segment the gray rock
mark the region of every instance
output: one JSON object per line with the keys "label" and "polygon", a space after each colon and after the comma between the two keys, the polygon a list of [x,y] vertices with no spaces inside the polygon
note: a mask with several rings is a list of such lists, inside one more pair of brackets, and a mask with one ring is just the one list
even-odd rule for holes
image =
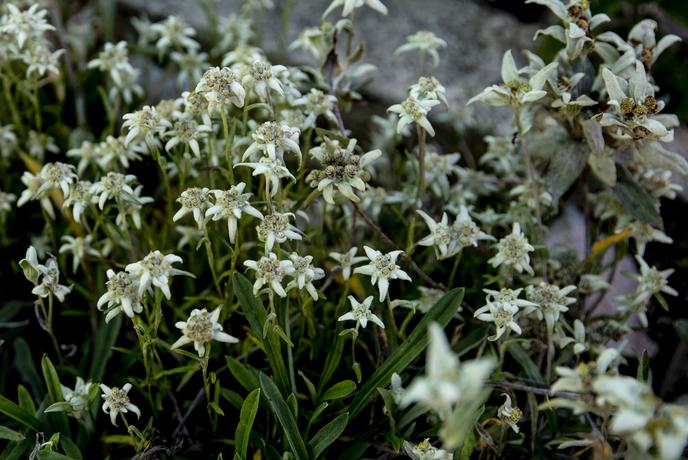
{"label": "gray rock", "polygon": [[[372,96],[390,104],[402,100],[405,96],[406,88],[417,80],[419,73],[418,56],[411,53],[393,57],[393,51],[405,41],[405,37],[419,30],[431,30],[448,42],[448,46],[440,52],[442,59],[439,67],[432,72],[446,87],[451,108],[461,109],[468,98],[499,79],[502,54],[509,48],[517,50],[533,47],[532,37],[537,27],[531,24],[525,25],[507,13],[470,0],[394,0],[385,2],[389,9],[388,16],[383,16],[367,8],[359,9],[355,19],[357,32],[367,45],[365,61],[379,67],[374,80],[367,89]],[[322,13],[331,0],[276,1],[277,8],[264,16],[263,47],[268,54],[278,55],[284,32],[281,27],[282,5],[291,4],[285,43],[290,44],[304,27],[319,25]],[[174,14],[183,17],[202,34],[207,25],[204,14],[195,1],[181,0],[120,0],[120,4],[129,10],[145,13],[155,20]],[[494,124],[494,120],[507,120],[508,112],[477,106],[472,111],[482,123]],[[220,14],[225,15],[238,11],[241,1],[227,0],[220,3]],[[306,55],[290,52],[287,56],[288,64],[312,63]],[[337,20],[339,11],[330,14],[329,20]]]}

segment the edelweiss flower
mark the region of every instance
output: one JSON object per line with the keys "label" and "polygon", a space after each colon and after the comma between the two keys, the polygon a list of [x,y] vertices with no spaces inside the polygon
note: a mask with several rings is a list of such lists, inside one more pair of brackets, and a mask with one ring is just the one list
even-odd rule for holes
{"label": "edelweiss flower", "polygon": [[515,319],[515,317],[521,308],[535,306],[535,304],[526,300],[517,298],[523,289],[513,289],[504,288],[499,291],[484,289],[487,294],[486,305],[475,311],[474,316],[481,321],[492,322],[496,325],[496,334],[488,339],[494,341],[498,340],[508,329],[520,335],[522,331]]}
{"label": "edelweiss flower", "polygon": [[312,282],[324,278],[325,274],[324,269],[312,266],[313,257],[309,255],[302,257],[296,253],[292,253],[289,257],[292,262],[294,269],[292,276],[295,278],[287,285],[287,291],[297,286],[299,290],[305,289],[316,302],[318,298],[318,294]]}
{"label": "edelweiss flower", "polygon": [[503,264],[511,266],[519,273],[525,271],[533,276],[534,272],[530,265],[530,257],[528,253],[534,251],[534,247],[530,245],[526,237],[521,231],[519,223],[513,223],[512,233],[501,239],[496,245],[498,252],[495,256],[488,261],[493,267],[497,267]]}
{"label": "edelweiss flower", "polygon": [[37,45],[25,51],[23,55],[23,60],[28,66],[26,72],[26,78],[37,80],[44,77],[47,74],[59,75],[59,58],[64,54],[65,50],[61,49],[53,51],[44,46]]}
{"label": "edelweiss flower", "polygon": [[66,295],[71,292],[72,288],[59,284],[59,278],[60,274],[57,259],[52,257],[47,260],[46,265],[38,265],[37,268],[39,273],[42,277],[40,283],[33,288],[32,293],[42,298],[46,298],[53,294],[60,302],[63,302]]}
{"label": "edelweiss flower", "polygon": [[498,417],[506,423],[512,428],[515,433],[519,433],[519,428],[518,423],[522,416],[522,411],[517,407],[512,407],[511,397],[507,394],[503,393],[502,396],[505,396],[506,399],[502,406],[499,407],[497,413]]}
{"label": "edelweiss flower", "polygon": [[204,95],[208,103],[208,112],[212,113],[219,107],[225,107],[233,104],[238,107],[243,107],[245,95],[245,91],[233,70],[227,67],[214,67],[207,70],[196,87],[195,92]]}
{"label": "edelweiss flower", "polygon": [[0,216],[4,216],[6,213],[10,212],[12,208],[12,203],[16,202],[16,197],[14,194],[5,192],[0,190]]}
{"label": "edelweiss flower", "polygon": [[90,188],[90,192],[94,197],[98,196],[98,204],[101,211],[104,207],[106,200],[113,199],[118,202],[132,198],[135,194],[129,183],[137,179],[135,175],[125,175],[113,172],[109,172],[106,176],[102,177],[101,180],[93,184]]}
{"label": "edelweiss flower", "polygon": [[124,141],[125,147],[135,140],[145,140],[146,144],[153,145],[157,143],[155,136],[163,133],[165,128],[171,127],[170,122],[159,115],[155,107],[146,105],[141,109],[132,113],[124,114],[123,119],[122,130],[128,131]]}
{"label": "edelweiss flower", "polygon": [[117,169],[114,162],[119,162],[125,169],[129,168],[130,161],[141,159],[140,153],[145,153],[147,150],[145,144],[139,142],[125,145],[124,139],[120,136],[118,137],[108,136],[105,140],[95,146],[93,154],[98,165],[105,170]]}
{"label": "edelweiss flower", "polygon": [[654,228],[650,225],[641,221],[634,221],[629,225],[630,237],[634,239],[638,255],[642,257],[644,255],[646,244],[654,241],[667,244],[672,244],[673,240],[663,232]]}
{"label": "edelweiss flower", "polygon": [[419,100],[438,100],[447,105],[448,105],[446,98],[446,89],[435,77],[431,76],[425,77],[426,76],[421,76],[416,84],[415,84],[410,87],[409,94],[413,97]]}
{"label": "edelweiss flower", "polygon": [[128,273],[123,271],[116,273],[112,269],[108,269],[107,272],[108,281],[106,282],[107,292],[100,297],[97,303],[98,310],[103,310],[103,306],[107,304],[107,312],[105,320],[107,323],[122,311],[128,318],[133,318],[134,314],[138,314],[142,312],[141,296],[139,293],[139,282],[138,278]]}
{"label": "edelweiss flower", "polygon": [[183,19],[173,15],[168,17],[164,21],[157,23],[151,25],[150,29],[160,37],[156,43],[156,46],[162,54],[170,49],[178,49],[195,50],[200,48],[200,44],[192,38],[196,35],[195,29],[187,25]]}
{"label": "edelweiss flower", "polygon": [[501,85],[493,85],[487,88],[480,93],[469,100],[468,104],[478,101],[494,106],[505,106],[510,105],[514,107],[518,107],[541,99],[548,93],[543,88],[548,79],[556,73],[558,62],[551,63],[538,71],[527,80],[522,79],[520,75],[524,71],[517,68],[510,50],[507,50],[503,57],[501,71],[501,75],[503,82]]}
{"label": "edelweiss flower", "polygon": [[103,51],[99,52],[98,58],[88,61],[87,68],[96,68],[102,72],[107,72],[117,87],[124,87],[125,79],[122,74],[125,73],[130,73],[134,70],[129,63],[128,56],[127,42],[121,41],[116,44],[110,43],[105,43]]}
{"label": "edelweiss flower", "polygon": [[385,254],[364,245],[364,250],[370,262],[369,264],[354,268],[354,273],[359,273],[364,275],[371,276],[371,283],[374,287],[377,283],[379,291],[379,301],[383,302],[387,294],[389,286],[389,280],[400,279],[407,281],[412,281],[408,274],[399,268],[395,261],[403,251],[398,250]]}
{"label": "edelweiss flower", "polygon": [[667,142],[673,141],[673,127],[677,124],[674,117],[656,116],[664,107],[664,101],[655,99],[655,91],[653,85],[648,82],[645,70],[641,62],[636,62],[635,70],[628,81],[617,76],[606,67],[602,67],[602,74],[607,92],[609,107],[608,111],[595,116],[601,125],[613,129],[612,133],[621,138],[637,140],[641,139],[656,140]]}
{"label": "edelweiss flower", "polygon": [[101,396],[104,400],[102,408],[105,413],[110,415],[110,420],[113,425],[117,426],[116,420],[118,415],[122,413],[122,416],[130,411],[136,414],[138,419],[140,416],[140,411],[137,406],[131,403],[129,398],[128,393],[132,387],[131,383],[126,383],[122,388],[114,387],[109,387],[100,383],[100,387],[103,392]]}
{"label": "edelweiss flower", "polygon": [[284,243],[287,239],[298,240],[302,239],[297,228],[289,223],[289,217],[295,217],[293,213],[275,213],[264,216],[262,221],[256,228],[259,240],[264,242],[266,251],[270,253],[275,243]]}
{"label": "edelweiss flower", "polygon": [[406,453],[412,460],[451,460],[453,457],[451,453],[433,446],[429,443],[429,439],[426,439],[417,445],[404,441],[403,446]]}
{"label": "edelweiss flower", "polygon": [[[90,390],[93,383],[91,382],[86,383],[81,377],[77,376],[74,390],[61,384],[61,392],[65,403],[69,404],[71,407],[71,413],[76,419],[81,418],[83,412],[89,399]],[[45,412],[49,412],[46,408]]]}
{"label": "edelweiss flower", "polygon": [[354,153],[357,140],[351,139],[346,149],[342,149],[338,142],[325,137],[321,145],[310,150],[311,155],[320,161],[322,167],[311,171],[306,179],[311,187],[316,187],[323,192],[324,200],[333,205],[336,190],[354,203],[360,201],[354,192],[354,189],[364,193],[366,187],[366,183],[370,178],[370,174],[364,169],[381,156],[382,152],[378,149],[368,152],[361,156]]}
{"label": "edelweiss flower", "polygon": [[428,226],[431,233],[419,241],[418,244],[424,246],[435,246],[439,251],[438,259],[444,259],[456,255],[464,248],[470,246],[477,246],[478,240],[490,240],[495,238],[482,232],[469,216],[467,208],[461,205],[461,211],[459,215],[451,226],[448,223],[448,218],[446,213],[444,213],[440,222],[437,222],[421,210],[417,210]]}
{"label": "edelweiss flower", "polygon": [[253,157],[255,153],[262,152],[272,160],[279,159],[283,161],[285,152],[293,152],[299,159],[299,164],[301,161],[301,151],[298,143],[300,131],[296,128],[291,128],[284,123],[274,122],[265,122],[256,129],[252,136],[255,141],[247,148],[242,157],[242,161]]}
{"label": "edelweiss flower", "polygon": [[194,277],[191,273],[173,268],[172,263],[182,262],[182,258],[176,255],[172,254],[163,255],[158,249],[151,252],[140,261],[135,263],[128,264],[125,268],[126,271],[139,278],[139,284],[138,293],[141,297],[147,290],[152,289],[152,286],[158,287],[163,293],[168,301],[171,297],[169,286],[169,277],[177,275],[182,275]]}
{"label": "edelweiss flower", "polygon": [[338,321],[343,321],[352,320],[357,322],[356,328],[361,327],[366,328],[368,321],[371,321],[380,327],[384,329],[384,325],[380,318],[370,311],[370,307],[373,300],[373,296],[369,296],[361,303],[358,302],[355,297],[350,295],[348,298],[351,304],[351,311],[338,318]]}
{"label": "edelweiss flower", "polygon": [[151,197],[140,196],[142,191],[143,186],[139,185],[134,190],[133,195],[124,194],[118,204],[117,209],[118,213],[115,220],[116,224],[125,230],[128,228],[127,221],[127,217],[131,217],[137,230],[141,228],[141,219],[140,212],[143,205],[151,203],[155,200]]}
{"label": "edelweiss flower", "polygon": [[667,284],[667,278],[674,272],[674,268],[661,271],[655,267],[651,267],[637,254],[636,259],[640,267],[641,273],[634,276],[638,283],[634,297],[633,304],[638,305],[644,304],[654,295],[661,293],[665,293],[672,296],[677,296],[678,292]]}
{"label": "edelweiss flower", "polygon": [[399,120],[397,126],[397,133],[401,133],[406,126],[415,122],[432,136],[436,133],[428,120],[427,115],[432,108],[441,101],[428,99],[419,100],[410,95],[406,100],[399,104],[393,105],[386,110],[392,112],[399,114]]}
{"label": "edelweiss flower", "polygon": [[27,43],[42,37],[44,32],[56,29],[45,20],[48,13],[47,9],[39,9],[40,4],[35,3],[27,9],[22,11],[15,5],[7,2],[6,6],[8,15],[3,23],[0,27],[0,32],[9,36],[16,40],[17,44],[20,49]]}
{"label": "edelweiss flower", "polygon": [[526,289],[526,295],[529,300],[538,306],[528,308],[527,313],[535,311],[540,320],[545,319],[548,328],[551,332],[559,318],[561,313],[568,311],[568,305],[575,303],[575,298],[566,296],[575,290],[576,286],[571,285],[561,288],[551,284],[543,282],[536,286],[528,286]]}
{"label": "edelweiss flower", "polygon": [[604,23],[610,21],[610,18],[605,14],[592,15],[590,9],[588,0],[574,0],[566,3],[555,0],[527,0],[526,3],[537,3],[548,7],[564,24],[564,26],[556,25],[551,26],[544,30],[537,30],[535,38],[542,34],[550,36],[566,45],[565,49],[567,58],[571,61],[575,60],[584,51],[585,46],[593,42],[592,35],[592,31]]}
{"label": "edelweiss flower", "polygon": [[274,253],[270,252],[267,256],[262,257],[257,261],[248,260],[243,263],[248,268],[256,271],[256,280],[253,286],[253,291],[256,296],[264,284],[267,284],[271,289],[281,297],[286,297],[287,294],[281,284],[283,278],[294,273],[293,263],[289,260],[280,261]]}
{"label": "edelweiss flower", "polygon": [[180,203],[182,206],[175,214],[172,220],[175,222],[189,213],[193,213],[193,217],[197,224],[199,229],[204,228],[206,211],[211,206],[210,199],[210,191],[206,188],[193,187],[184,191],[176,201]]}
{"label": "edelweiss flower", "polygon": [[83,237],[80,236],[74,237],[67,235],[62,236],[61,239],[66,242],[59,249],[59,253],[67,252],[71,252],[73,257],[72,262],[72,270],[74,274],[82,259],[87,255],[95,257],[100,257],[100,252],[90,246],[94,237],[90,234]]}
{"label": "edelweiss flower", "polygon": [[330,257],[338,262],[341,268],[343,279],[348,280],[351,274],[352,266],[358,263],[367,259],[366,257],[362,256],[356,256],[358,249],[357,247],[353,247],[344,253],[330,252],[329,255]]}
{"label": "edelweiss flower", "polygon": [[447,42],[439,37],[431,31],[422,30],[410,35],[406,39],[406,43],[397,48],[394,53],[396,55],[411,51],[417,50],[420,52],[423,60],[425,54],[429,54],[433,61],[433,66],[436,68],[440,61],[438,50],[447,46]]}
{"label": "edelweiss flower", "polygon": [[177,78],[177,86],[181,88],[185,86],[185,84],[190,82],[193,83],[200,81],[204,72],[209,66],[207,61],[208,57],[207,53],[203,52],[199,52],[195,49],[190,49],[183,52],[174,51],[170,55],[171,60],[176,63],[179,68],[179,72]]}
{"label": "edelweiss flower", "polygon": [[327,94],[317,88],[312,88],[309,93],[293,101],[293,106],[303,106],[304,110],[308,114],[303,123],[303,128],[313,128],[316,124],[317,118],[322,115],[333,124],[337,124],[337,119],[333,109],[338,102],[335,96]]}
{"label": "edelweiss flower", "polygon": [[75,169],[73,165],[57,162],[54,163],[46,163],[39,172],[39,176],[43,179],[43,183],[35,194],[41,194],[45,192],[60,188],[64,196],[68,195],[71,184],[78,180],[78,177],[74,171]]}
{"label": "edelweiss flower", "polygon": [[196,157],[200,157],[201,155],[199,142],[207,138],[208,134],[212,132],[212,128],[207,125],[197,123],[191,116],[181,116],[173,125],[171,130],[163,134],[171,138],[165,143],[165,150],[168,152],[180,143],[190,148]]}
{"label": "edelweiss flower", "polygon": [[257,95],[263,99],[268,99],[268,91],[271,90],[282,96],[284,93],[282,83],[278,77],[281,72],[287,72],[286,66],[278,65],[274,66],[264,60],[256,60],[251,64],[246,73],[241,80],[242,84],[252,89]]}
{"label": "edelweiss flower", "polygon": [[55,215],[52,203],[46,192],[39,192],[45,181],[39,174],[33,175],[28,171],[26,171],[22,174],[21,181],[27,187],[21,194],[17,202],[17,207],[21,207],[27,202],[31,200],[39,200],[41,206],[50,217],[54,219]]}
{"label": "edelweiss flower", "polygon": [[441,419],[447,420],[450,416],[455,405],[462,401],[473,401],[478,400],[485,381],[492,371],[494,366],[491,360],[486,358],[471,360],[460,365],[458,359],[451,349],[442,328],[435,323],[431,323],[429,330],[429,342],[425,367],[425,375],[416,377],[407,388],[402,398],[401,405],[406,406],[413,403],[418,403],[427,408],[436,412]]}
{"label": "edelweiss flower", "polygon": [[241,163],[236,164],[235,167],[242,166],[250,167],[254,170],[252,176],[265,175],[266,181],[270,190],[270,196],[275,196],[279,189],[280,183],[280,179],[285,178],[290,178],[295,181],[295,177],[291,174],[285,165],[284,161],[279,158],[262,157],[258,162]]}
{"label": "edelweiss flower", "polygon": [[329,6],[323,14],[323,18],[327,16],[330,12],[339,7],[342,7],[342,16],[349,16],[353,11],[355,9],[363,7],[364,5],[386,16],[388,10],[384,4],[379,0],[334,0]]}
{"label": "edelweiss flower", "polygon": [[204,357],[205,353],[205,344],[213,340],[228,343],[237,343],[238,339],[222,331],[223,327],[218,322],[221,310],[221,305],[210,314],[205,308],[201,310],[194,309],[186,322],[177,322],[174,326],[182,331],[182,337],[177,340],[170,348],[175,349],[193,342],[195,349],[200,357]]}
{"label": "edelweiss flower", "polygon": [[14,132],[14,127],[11,123],[6,125],[0,125],[0,157],[7,159],[14,153],[17,147],[17,138]]}
{"label": "edelweiss flower", "polygon": [[263,220],[263,214],[248,203],[252,193],[243,193],[246,183],[240,182],[235,186],[231,186],[229,190],[212,190],[211,192],[215,198],[215,204],[209,207],[206,213],[206,218],[211,218],[215,221],[222,219],[228,219],[228,233],[230,242],[234,244],[238,225],[238,221],[242,216],[245,213]]}

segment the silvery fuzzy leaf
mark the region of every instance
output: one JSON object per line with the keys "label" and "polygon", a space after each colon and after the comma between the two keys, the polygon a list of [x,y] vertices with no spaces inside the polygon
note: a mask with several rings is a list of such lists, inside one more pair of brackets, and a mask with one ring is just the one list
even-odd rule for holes
{"label": "silvery fuzzy leaf", "polygon": [[636,60],[635,67],[635,71],[631,76],[628,83],[628,92],[632,98],[638,101],[643,101],[648,96],[654,95],[654,89],[648,82],[646,73],[643,64]]}
{"label": "silvery fuzzy leaf", "polygon": [[553,202],[557,202],[577,180],[585,167],[588,156],[589,149],[584,144],[571,142],[561,145],[556,149],[556,153],[552,156],[546,173],[544,179],[547,192],[551,195]]}
{"label": "silvery fuzzy leaf", "polygon": [[613,195],[617,198],[624,209],[628,214],[636,219],[647,223],[660,230],[664,229],[662,217],[659,213],[657,206],[657,200],[642,188],[624,168],[617,171],[617,182],[615,186],[611,188]]}
{"label": "silvery fuzzy leaf", "polygon": [[594,51],[601,57],[605,64],[611,65],[619,59],[619,53],[616,48],[609,44],[601,41],[597,40],[594,45]]}
{"label": "silvery fuzzy leaf", "polygon": [[[660,114],[653,116],[653,119],[661,123],[668,129],[674,129],[679,127],[680,123],[678,117],[674,114]],[[658,106],[663,107],[663,101],[658,101]]]}
{"label": "silvery fuzzy leaf", "polygon": [[605,14],[601,13],[593,16],[590,21],[589,26],[589,30],[593,30],[601,25],[601,24],[606,23],[611,21],[610,17]]}
{"label": "silvery fuzzy leaf", "polygon": [[552,62],[540,70],[534,75],[530,78],[529,82],[532,90],[539,90],[543,88],[547,80],[556,78],[556,74],[558,66],[558,62]]}
{"label": "silvery fuzzy leaf", "polygon": [[654,50],[653,59],[655,60],[668,48],[674,44],[681,41],[682,39],[675,35],[671,34],[663,37],[658,43]]}
{"label": "silvery fuzzy leaf", "polygon": [[628,35],[629,42],[637,41],[646,46],[654,46],[655,42],[654,37],[657,26],[657,22],[651,19],[643,19],[632,28]]}
{"label": "silvery fuzzy leaf", "polygon": [[610,100],[614,100],[620,102],[626,97],[625,93],[622,89],[621,82],[619,78],[607,68],[603,67],[602,71],[602,75],[604,80],[606,89]]}
{"label": "silvery fuzzy leaf", "polygon": [[511,50],[507,50],[503,56],[501,68],[501,78],[504,83],[508,83],[513,81],[517,81],[519,78],[518,70],[515,63]]}
{"label": "silvery fuzzy leaf", "polygon": [[611,187],[615,186],[617,178],[616,167],[614,159],[614,151],[607,149],[601,149],[603,150],[592,151],[588,158],[588,164],[595,175],[599,179],[605,184]]}
{"label": "silvery fuzzy leaf", "polygon": [[542,5],[548,8],[559,18],[565,21],[568,19],[568,14],[565,4],[558,0],[527,0],[526,3],[534,3]]}
{"label": "silvery fuzzy leaf", "polygon": [[582,125],[585,137],[589,147],[594,152],[603,150],[605,146],[602,127],[598,122],[593,119],[583,121]]}
{"label": "silvery fuzzy leaf", "polygon": [[597,35],[596,40],[610,43],[616,46],[620,50],[627,50],[632,48],[627,42],[616,33],[611,31],[607,31]]}
{"label": "silvery fuzzy leaf", "polygon": [[688,162],[682,155],[670,151],[663,147],[659,141],[641,143],[638,147],[638,156],[642,162],[647,164],[655,168],[667,169],[681,175],[688,175]]}
{"label": "silvery fuzzy leaf", "polygon": [[534,41],[542,35],[551,37],[561,42],[562,43],[566,43],[566,33],[563,27],[559,25],[554,25],[543,29],[537,30],[534,36]]}
{"label": "silvery fuzzy leaf", "polygon": [[635,65],[636,59],[635,52],[632,50],[627,50],[611,67],[612,73],[617,74],[621,74],[628,71]]}

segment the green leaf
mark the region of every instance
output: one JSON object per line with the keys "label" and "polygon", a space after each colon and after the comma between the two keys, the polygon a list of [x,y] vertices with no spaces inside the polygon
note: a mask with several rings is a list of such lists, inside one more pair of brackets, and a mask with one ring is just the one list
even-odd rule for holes
{"label": "green leaf", "polygon": [[318,392],[322,391],[334,374],[337,369],[342,356],[346,338],[338,335],[335,340],[334,346],[331,349],[327,356],[324,367],[318,386]]}
{"label": "green leaf", "polygon": [[348,413],[344,413],[334,419],[318,431],[308,443],[312,452],[313,458],[319,458],[323,451],[335,441],[336,441],[346,428],[348,421]]}
{"label": "green leaf", "polygon": [[46,408],[43,412],[45,413],[49,413],[66,412],[71,411],[72,407],[72,405],[66,402],[58,402],[52,404]]}
{"label": "green leaf", "polygon": [[7,440],[13,442],[17,442],[21,441],[25,439],[24,435],[19,432],[13,430],[4,426],[0,426],[0,439]]}
{"label": "green leaf", "polygon": [[117,339],[122,323],[122,315],[118,315],[108,323],[100,323],[99,332],[96,336],[93,356],[91,366],[89,373],[90,378],[95,381],[101,381],[104,373],[107,362],[112,353],[112,349]]}
{"label": "green leaf", "polygon": [[83,457],[79,448],[70,438],[66,437],[60,437],[60,443],[65,453],[71,458],[78,460],[82,460]]}
{"label": "green leaf", "polygon": [[356,384],[351,380],[345,380],[335,384],[326,391],[323,395],[321,399],[326,401],[328,400],[339,399],[347,396],[353,392],[356,388]]}
{"label": "green leaf", "polygon": [[247,459],[248,447],[250,434],[257,412],[259,404],[261,389],[257,388],[247,396],[241,408],[240,415],[240,421],[235,433],[235,455],[239,455],[240,459]]}
{"label": "green leaf", "polygon": [[23,380],[29,384],[33,393],[37,397],[43,394],[41,379],[38,373],[35,365],[35,361],[32,356],[28,343],[23,338],[19,337],[14,342],[15,358],[14,362],[17,369],[21,375]]}
{"label": "green leaf", "polygon": [[36,419],[34,415],[16,404],[0,394],[0,413],[1,413],[30,429],[36,432],[44,431],[41,422]]}
{"label": "green leaf", "polygon": [[298,373],[301,376],[305,383],[309,392],[310,397],[312,401],[315,401],[317,396],[317,392],[313,383],[307,378],[303,372],[299,370]]}
{"label": "green leaf", "polygon": [[657,200],[654,198],[639,185],[635,181],[625,168],[619,168],[618,173],[618,180],[616,186],[611,188],[612,193],[619,201],[626,212],[636,219],[649,224],[658,229],[663,230],[663,223],[662,218],[658,211],[656,206]]}
{"label": "green leaf", "polygon": [[324,402],[317,406],[317,407],[314,411],[309,421],[309,425],[315,422],[317,419],[322,413],[329,405],[327,402]]}
{"label": "green leaf", "polygon": [[298,404],[295,393],[291,393],[286,400],[286,402],[293,414],[295,419],[298,419]]}
{"label": "green leaf", "polygon": [[665,298],[660,294],[662,293],[657,293],[653,296],[658,302],[663,309],[668,312],[669,311],[669,307],[668,303]]}
{"label": "green leaf", "polygon": [[191,364],[189,365],[182,366],[162,371],[157,373],[153,377],[155,381],[163,377],[176,374],[190,372],[195,372],[200,370],[200,365],[196,364]]}
{"label": "green leaf", "polygon": [[262,390],[269,400],[273,411],[279,422],[289,445],[296,460],[306,460],[310,458],[292,412],[283,398],[276,384],[267,376],[262,371],[259,375],[259,379]]}
{"label": "green leaf", "polygon": [[472,456],[474,448],[477,442],[477,437],[472,429],[467,434],[465,439],[458,453],[458,460],[470,460]]}
{"label": "green leaf", "polygon": [[222,416],[226,415],[224,413],[217,402],[213,401],[212,401],[207,405],[217,414]]}
{"label": "green leaf", "polygon": [[378,394],[377,388],[388,386],[393,373],[400,373],[418,357],[426,347],[428,342],[428,327],[431,322],[437,322],[441,327],[445,327],[458,310],[463,299],[465,289],[457,288],[446,293],[425,315],[405,341],[393,352],[360,389],[350,407],[350,419],[354,419]]}
{"label": "green leaf", "polygon": [[44,450],[39,452],[36,458],[39,460],[74,460],[72,457],[52,451],[48,451]]}
{"label": "green leaf", "polygon": [[248,367],[231,356],[225,356],[228,368],[233,376],[245,390],[252,391],[260,386],[258,380]]}
{"label": "green leaf", "polygon": [[510,354],[521,367],[529,378],[537,382],[544,382],[544,379],[539,369],[522,347],[516,342],[512,342],[508,344],[507,349]]}
{"label": "green leaf", "polygon": [[[48,392],[50,399],[53,403],[59,403],[64,402],[64,400],[58,375],[54,366],[46,354],[41,359],[41,365]],[[51,416],[55,421],[58,427],[58,431],[67,437],[71,437],[71,433],[67,416],[64,412],[56,412]]]}
{"label": "green leaf", "polygon": [[26,388],[22,385],[18,385],[17,390],[18,405],[27,412],[31,414],[37,414],[36,406],[30,394]]}
{"label": "green leaf", "polygon": [[637,380],[650,384],[651,376],[651,370],[649,364],[649,355],[647,350],[643,350],[643,352],[639,360],[637,375]]}
{"label": "green leaf", "polygon": [[269,327],[265,337],[263,340],[263,326],[267,320],[268,316],[263,304],[254,295],[251,283],[241,274],[235,273],[233,280],[233,286],[242,310],[246,317],[256,338],[262,342],[268,361],[277,381],[278,387],[284,396],[291,392],[291,383],[285,365],[285,360],[282,356],[280,338],[271,331]]}

